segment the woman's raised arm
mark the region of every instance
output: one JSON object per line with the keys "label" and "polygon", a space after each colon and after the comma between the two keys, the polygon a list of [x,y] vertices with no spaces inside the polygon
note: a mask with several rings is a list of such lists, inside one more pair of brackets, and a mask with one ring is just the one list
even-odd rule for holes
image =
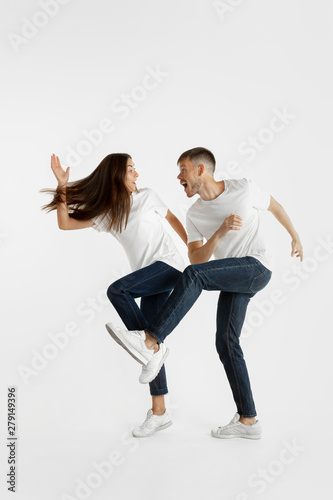
{"label": "woman's raised arm", "polygon": [[51,157],[51,168],[58,182],[57,191],[61,192],[60,197],[60,201],[57,205],[57,213],[58,225],[60,229],[65,230],[84,229],[82,228],[92,227],[95,223],[91,220],[77,220],[73,218],[69,217],[66,200],[66,189],[69,178],[70,166],[64,171],[57,156],[53,154]]}

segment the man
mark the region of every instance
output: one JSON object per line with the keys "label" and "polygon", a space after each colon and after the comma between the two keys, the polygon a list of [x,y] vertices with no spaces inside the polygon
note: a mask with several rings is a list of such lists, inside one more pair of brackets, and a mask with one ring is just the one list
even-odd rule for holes
{"label": "man", "polygon": [[247,369],[239,339],[249,301],[256,293],[264,288],[271,278],[271,254],[263,238],[260,223],[259,210],[269,210],[285,228],[291,236],[292,255],[303,259],[303,250],[299,236],[282,206],[265,191],[249,179],[226,180],[218,182],[214,180],[215,156],[206,148],[195,148],[183,153],[178,160],[179,172],[178,178],[188,198],[198,194],[199,198],[187,212],[188,252],[191,265],[186,268],[162,310],[145,331],[128,331],[108,324],[107,328],[115,340],[144,365],[139,382],[146,383],[155,377],[168,354],[168,350],[164,345],[164,339],[171,333],[195,302],[203,290],[220,290],[217,315],[216,348],[225,369],[237,408],[237,412],[229,424],[212,430],[212,436],[218,438],[231,438],[238,437],[256,439],[261,438],[261,426],[258,420]]}

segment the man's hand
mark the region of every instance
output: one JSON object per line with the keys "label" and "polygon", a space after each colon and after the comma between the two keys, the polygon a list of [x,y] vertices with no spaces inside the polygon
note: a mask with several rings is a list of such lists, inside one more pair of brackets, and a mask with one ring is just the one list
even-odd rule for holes
{"label": "man's hand", "polygon": [[303,247],[299,238],[294,238],[291,243],[292,249],[291,256],[294,257],[292,256],[300,257],[300,261],[302,262],[303,258]]}
{"label": "man's hand", "polygon": [[204,245],[202,240],[195,241],[188,244],[188,253],[191,264],[197,264],[207,262],[209,261],[221,239],[231,230],[239,231],[242,226],[242,218],[239,216],[232,213],[223,221],[221,226],[217,230],[207,241]]}
{"label": "man's hand", "polygon": [[230,230],[234,230],[238,231],[241,229],[242,225],[242,218],[239,216],[232,213],[231,214],[231,215],[225,219],[223,223],[220,227],[218,231],[220,237],[224,237]]}

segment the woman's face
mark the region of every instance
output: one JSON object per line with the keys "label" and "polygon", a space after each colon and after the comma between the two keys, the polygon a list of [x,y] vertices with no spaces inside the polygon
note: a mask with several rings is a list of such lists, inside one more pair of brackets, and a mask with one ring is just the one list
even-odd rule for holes
{"label": "woman's face", "polygon": [[127,171],[125,179],[126,188],[127,187],[130,191],[131,192],[137,191],[136,180],[139,175],[136,171],[135,168],[133,161],[130,157],[127,162]]}

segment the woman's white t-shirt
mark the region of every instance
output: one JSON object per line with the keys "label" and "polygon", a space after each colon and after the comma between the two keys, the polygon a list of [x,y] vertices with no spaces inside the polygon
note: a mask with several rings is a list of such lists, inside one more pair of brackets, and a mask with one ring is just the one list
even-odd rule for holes
{"label": "woman's white t-shirt", "polygon": [[120,243],[123,247],[127,255],[132,271],[134,271],[150,265],[160,260],[182,272],[185,266],[183,259],[167,231],[165,227],[164,219],[167,213],[168,208],[151,188],[142,188],[132,193],[132,204],[127,225],[120,233],[113,230],[109,231],[108,226],[110,222],[110,217],[101,215],[92,219],[94,223],[92,227],[98,231],[110,232]]}
{"label": "woman's white t-shirt", "polygon": [[209,240],[221,225],[226,217],[233,213],[242,217],[242,227],[239,231],[231,230],[219,241],[214,253],[216,260],[231,257],[238,257],[251,256],[256,258],[268,269],[272,270],[272,253],[261,232],[259,210],[267,210],[270,203],[270,194],[261,188],[251,180],[244,178],[242,179],[225,180],[225,190],[215,200],[205,201],[200,198],[190,207],[187,213],[186,225],[188,236],[188,243],[205,239]]}

